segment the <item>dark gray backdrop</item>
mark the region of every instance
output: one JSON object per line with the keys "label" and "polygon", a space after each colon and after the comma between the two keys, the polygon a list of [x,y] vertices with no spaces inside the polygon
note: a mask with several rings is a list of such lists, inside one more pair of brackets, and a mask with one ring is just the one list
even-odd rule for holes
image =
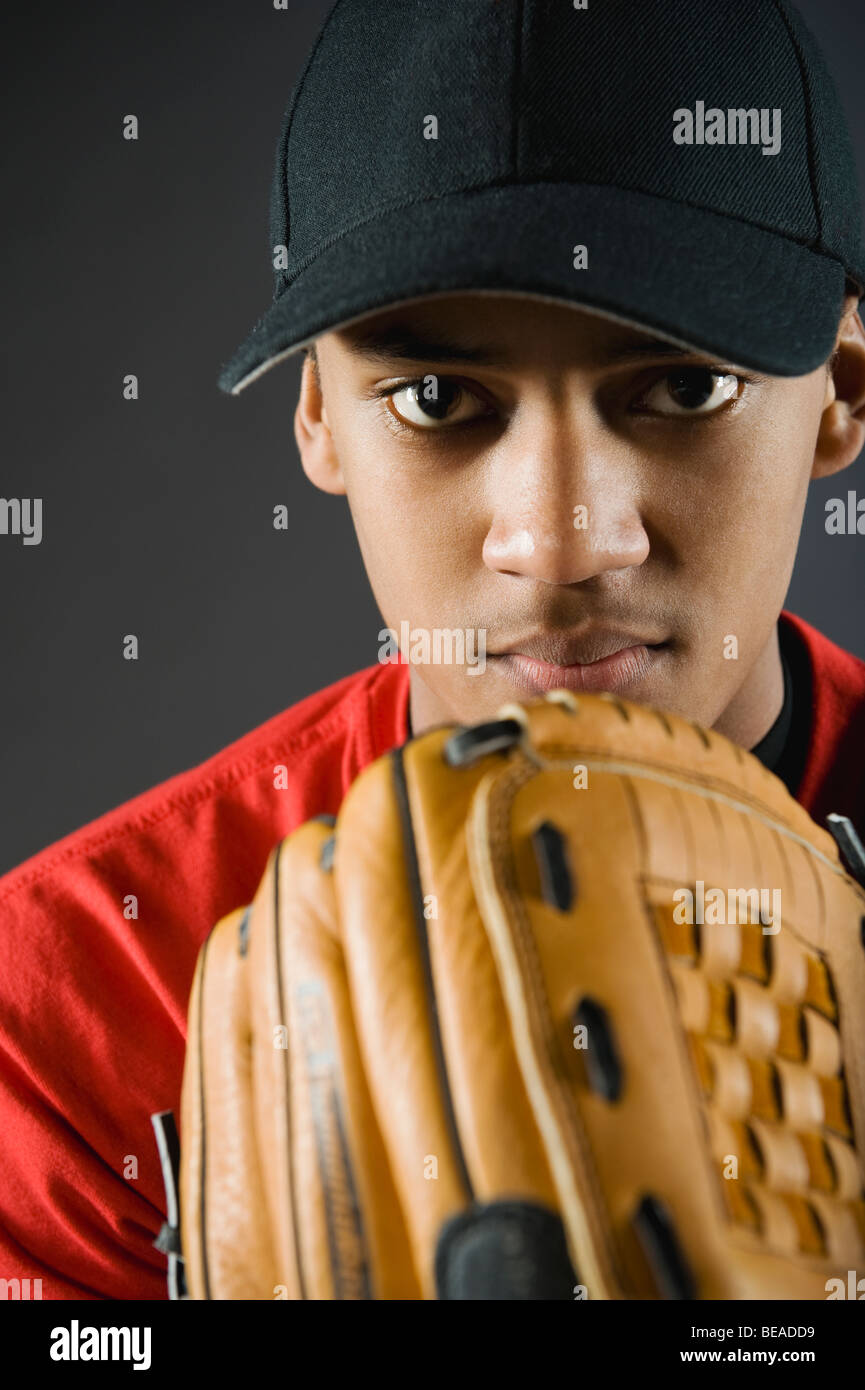
{"label": "dark gray backdrop", "polygon": [[[289,0],[289,11],[274,11],[270,0],[225,0],[221,3],[112,2],[8,6],[4,189],[5,429],[0,496],[44,498],[44,538],[37,547],[0,535],[0,711],[4,741],[0,785],[0,872],[133,794],[199,761],[304,695],[373,661],[380,619],[366,583],[346,504],[313,490],[300,471],[291,430],[300,364],[286,363],[236,401],[217,392],[216,372],[270,299],[267,208],[275,141],[293,83],[330,0]],[[846,647],[865,657],[861,602],[865,540],[824,534],[824,500],[853,488],[865,495],[865,459],[846,475],[814,487],[788,605]],[[865,187],[865,95],[861,62],[865,9],[847,0],[799,0],[836,74],[857,143],[861,183]],[[274,532],[271,508],[280,501],[290,508],[290,531]],[[121,378],[131,371],[140,377],[140,400],[122,400]],[[121,139],[121,118],[131,112],[141,120],[138,142]],[[125,633],[140,637],[140,660],[122,660]]]}

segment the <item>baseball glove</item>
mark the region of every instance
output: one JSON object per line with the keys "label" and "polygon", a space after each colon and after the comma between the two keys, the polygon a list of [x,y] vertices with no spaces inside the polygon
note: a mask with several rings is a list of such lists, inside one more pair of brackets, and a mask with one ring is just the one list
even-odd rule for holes
{"label": "baseball glove", "polygon": [[610,697],[552,696],[503,709],[495,722],[430,731],[369,766],[353,785],[337,817],[307,822],[275,849],[253,904],[222,919],[201,950],[192,991],[181,1112],[180,1229],[189,1298],[203,1299],[826,1299],[830,1280],[864,1267],[863,1154],[865,1150],[865,903],[855,831],[839,816],[828,835],[755,758],[700,726]]}

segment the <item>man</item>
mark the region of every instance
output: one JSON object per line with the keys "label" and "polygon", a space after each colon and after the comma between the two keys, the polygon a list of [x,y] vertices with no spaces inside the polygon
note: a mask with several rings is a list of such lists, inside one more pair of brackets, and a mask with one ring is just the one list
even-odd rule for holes
{"label": "man", "polygon": [[[774,378],[743,371],[573,308],[503,296],[482,303],[469,295],[431,299],[364,320],[358,327],[323,335],[304,375],[295,429],[304,470],[317,487],[347,494],[367,571],[381,611],[395,633],[408,613],[413,627],[483,633],[485,666],[428,662],[412,667],[410,713],[414,733],[444,721],[483,719],[509,699],[557,688],[612,691],[695,719],[759,754],[818,814],[823,802],[861,821],[862,787],[854,749],[861,744],[861,665],[791,618],[776,625],[792,571],[808,482],[843,468],[859,454],[865,428],[865,338],[853,295],[846,300],[832,359],[801,378]],[[823,712],[811,723],[809,659],[825,677],[836,668],[851,685],[843,712]],[[830,736],[827,721],[852,754],[834,746],[818,757],[817,739]],[[436,383],[436,399],[424,399],[424,381]]]}
{"label": "man", "polygon": [[[397,0],[342,0],[333,10],[296,92],[279,145],[272,212],[276,300],[221,379],[236,391],[290,353],[309,348],[294,425],[304,470],[320,489],[347,495],[370,581],[387,627],[422,654],[400,665],[385,633],[380,661],[303,701],[199,767],[128,803],[23,865],[0,884],[0,919],[7,962],[1,1072],[3,1277],[42,1281],[43,1298],[164,1298],[164,1258],[152,1247],[165,1207],[149,1115],[178,1107],[188,995],[198,948],[215,921],[252,897],[273,844],[311,815],[335,812],[352,780],[377,756],[437,723],[481,720],[507,701],[547,689],[609,690],[683,714],[751,749],[779,774],[815,819],[837,810],[862,827],[865,666],[782,610],[810,478],[839,472],[858,456],[865,431],[865,335],[857,313],[865,272],[852,159],[838,103],[810,36],[790,5],[772,0],[670,0],[662,6],[473,0],[445,8]],[[461,636],[455,662],[435,638]]]}

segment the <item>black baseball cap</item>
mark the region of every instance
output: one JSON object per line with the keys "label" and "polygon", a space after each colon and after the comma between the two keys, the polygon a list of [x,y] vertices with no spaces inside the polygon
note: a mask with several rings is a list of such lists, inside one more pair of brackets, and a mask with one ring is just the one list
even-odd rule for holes
{"label": "black baseball cap", "polygon": [[429,295],[465,291],[528,294],[587,308],[736,365],[784,377],[816,370],[833,349],[845,291],[863,294],[865,269],[858,188],[851,145],[840,101],[812,35],[789,0],[336,0],[296,86],[279,139],[272,195],[270,253],[275,269],[274,301],[220,376],[220,388],[233,394],[320,335],[380,310]]}

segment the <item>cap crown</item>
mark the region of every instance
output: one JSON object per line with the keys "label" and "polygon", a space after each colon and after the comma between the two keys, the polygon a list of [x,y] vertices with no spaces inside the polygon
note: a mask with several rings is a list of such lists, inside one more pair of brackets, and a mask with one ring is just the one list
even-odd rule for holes
{"label": "cap crown", "polygon": [[[609,185],[684,203],[769,229],[841,262],[850,277],[865,286],[865,268],[855,167],[842,107],[817,46],[797,12],[784,0],[592,0],[584,11],[563,0],[337,0],[292,97],[278,147],[271,208],[271,241],[288,247],[288,267],[275,272],[277,297],[317,254],[344,234],[400,206],[499,184],[559,183]],[[781,147],[767,157],[761,143],[675,143],[674,112],[699,108],[708,113],[756,110],[776,121]],[[431,115],[438,120],[438,139],[424,139],[424,121]]]}

